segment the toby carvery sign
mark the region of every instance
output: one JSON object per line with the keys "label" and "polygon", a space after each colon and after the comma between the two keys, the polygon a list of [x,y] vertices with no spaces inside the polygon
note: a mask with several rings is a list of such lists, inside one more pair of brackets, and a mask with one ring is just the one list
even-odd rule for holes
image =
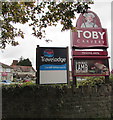
{"label": "toby carvery sign", "polygon": [[[109,76],[109,70],[108,53],[107,51],[108,45],[107,30],[103,28],[102,29],[101,23],[99,18],[94,12],[90,11],[87,11],[89,12],[80,15],[77,21],[76,28],[77,26],[77,30],[72,31],[72,72],[73,76]],[[93,51],[87,51],[91,49],[93,49]],[[84,51],[84,49],[89,49],[86,51]],[[98,51],[96,49],[102,49]],[[103,52],[102,50],[103,48]],[[95,50],[97,51],[94,51]]]}
{"label": "toby carvery sign", "polygon": [[73,32],[72,36],[73,42],[74,47],[108,47],[107,40],[107,30],[102,28],[93,29],[89,28],[91,29],[81,28],[83,29],[77,29],[77,32]]}
{"label": "toby carvery sign", "polygon": [[40,84],[47,84],[62,83],[67,83],[67,77],[68,65],[67,61],[68,63],[67,55],[68,57],[68,48],[64,48],[52,47],[40,47],[38,48],[39,50],[39,61],[38,59],[39,63],[39,70]]}
{"label": "toby carvery sign", "polygon": [[101,25],[100,21],[98,17],[94,12],[90,11],[87,13],[81,14],[77,22],[77,26],[76,24],[77,29],[76,31],[72,31],[72,46],[74,47],[85,48],[92,47],[96,47],[107,48],[108,46],[107,40],[108,42],[107,34],[107,30],[101,27]]}

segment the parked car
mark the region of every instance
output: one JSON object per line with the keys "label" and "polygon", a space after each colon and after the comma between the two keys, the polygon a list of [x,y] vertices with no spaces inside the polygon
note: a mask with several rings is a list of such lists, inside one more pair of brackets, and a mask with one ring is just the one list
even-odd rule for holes
{"label": "parked car", "polygon": [[22,82],[30,82],[30,80],[25,80]]}
{"label": "parked car", "polygon": [[2,80],[2,82],[0,83],[5,84],[9,84],[13,83],[9,80]]}

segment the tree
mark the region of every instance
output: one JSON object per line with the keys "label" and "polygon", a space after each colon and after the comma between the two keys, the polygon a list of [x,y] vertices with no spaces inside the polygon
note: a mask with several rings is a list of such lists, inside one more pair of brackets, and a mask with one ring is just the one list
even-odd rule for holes
{"label": "tree", "polygon": [[15,37],[19,36],[23,38],[24,38],[24,35],[22,31],[21,30],[14,27],[14,24],[19,23],[23,24],[27,23],[30,19],[32,10],[34,6],[34,3],[32,2],[0,2],[0,3],[2,7],[2,15],[0,23],[1,27],[0,45],[0,48],[5,48],[6,46],[6,44],[10,44],[14,46],[18,45],[18,43],[19,42],[15,41]]}
{"label": "tree", "polygon": [[[34,2],[2,2],[0,3],[2,6],[2,18],[0,22],[1,26],[1,31],[0,44],[0,48],[5,48],[7,44],[11,44],[11,45],[15,46],[19,44],[18,41],[15,41],[15,37],[21,36],[20,37],[24,38],[24,34],[21,30],[14,27],[14,24],[19,23],[24,24],[28,22],[29,22],[29,24],[32,28],[33,32],[32,34],[37,37],[41,39],[41,38],[45,37],[45,31],[48,26],[56,26],[60,21],[60,23],[62,26],[62,31],[71,29],[75,29],[75,28],[72,24],[72,20],[76,18],[76,13],[86,13],[89,8],[89,6],[87,6],[93,2],[90,0],[84,0],[89,2],[59,2],[61,3],[55,2],[38,2],[36,6]],[[78,0],[78,1],[82,1],[83,0]],[[54,1],[56,0],[52,0]]]}
{"label": "tree", "polygon": [[28,59],[30,58],[25,59],[22,57],[21,57],[17,65],[24,66],[32,66],[32,64],[30,60]]}

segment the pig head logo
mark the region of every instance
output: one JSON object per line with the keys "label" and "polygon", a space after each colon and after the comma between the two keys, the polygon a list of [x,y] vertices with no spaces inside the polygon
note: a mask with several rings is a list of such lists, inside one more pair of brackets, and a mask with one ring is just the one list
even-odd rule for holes
{"label": "pig head logo", "polygon": [[101,23],[99,18],[94,12],[90,11],[88,11],[88,12],[80,15],[77,21],[76,26],[78,28],[102,28]]}

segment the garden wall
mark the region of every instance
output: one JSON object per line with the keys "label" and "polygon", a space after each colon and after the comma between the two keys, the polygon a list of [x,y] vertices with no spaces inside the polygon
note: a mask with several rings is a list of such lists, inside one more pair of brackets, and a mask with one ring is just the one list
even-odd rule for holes
{"label": "garden wall", "polygon": [[112,117],[113,107],[113,100],[112,102],[113,94],[113,89],[112,85],[108,84],[105,84],[105,85],[90,87],[70,88],[66,86],[62,87],[58,86],[38,86],[40,85],[35,86],[31,86],[19,87],[20,86],[10,88],[12,87],[3,88],[2,93],[3,91],[2,102],[3,100],[2,106],[3,104],[2,111],[2,118],[110,118]]}

